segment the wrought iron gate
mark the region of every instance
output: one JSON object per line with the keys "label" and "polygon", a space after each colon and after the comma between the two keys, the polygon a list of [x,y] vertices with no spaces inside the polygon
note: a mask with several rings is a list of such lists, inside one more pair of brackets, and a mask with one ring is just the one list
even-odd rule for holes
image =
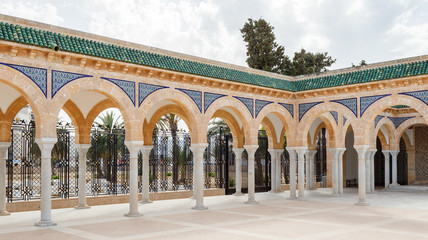
{"label": "wrought iron gate", "polygon": [[317,152],[315,156],[315,163],[314,163],[316,167],[316,180],[317,182],[321,182],[323,177],[327,176],[327,145],[326,132],[326,128],[322,128],[319,133],[317,139],[316,145],[317,149]]}
{"label": "wrought iron gate", "polygon": [[149,178],[151,192],[173,191],[184,190],[193,190],[193,155],[190,149],[190,134],[186,132],[180,131],[173,133],[165,131],[162,131],[155,129],[153,135],[153,150],[152,150],[149,162],[150,173]]}
{"label": "wrought iron gate", "polygon": [[271,190],[271,157],[268,151],[268,138],[266,132],[263,130],[259,130],[258,137],[258,141],[259,147],[255,154],[255,180],[256,192],[265,192]]}
{"label": "wrought iron gate", "polygon": [[281,155],[281,184],[289,184],[290,178],[289,180],[290,173],[289,175],[290,160],[290,156],[287,150],[285,149],[287,145],[286,137],[284,137],[284,150],[282,154]]}
{"label": "wrought iron gate", "polygon": [[405,141],[402,137],[400,140],[400,151],[397,157],[397,180],[398,184],[403,185],[407,185],[408,183],[408,171],[407,154]]}

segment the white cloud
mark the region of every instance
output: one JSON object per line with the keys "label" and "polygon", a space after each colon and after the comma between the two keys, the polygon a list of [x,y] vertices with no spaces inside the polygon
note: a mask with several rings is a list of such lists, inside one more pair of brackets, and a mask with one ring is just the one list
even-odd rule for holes
{"label": "white cloud", "polygon": [[14,1],[8,1],[6,2],[0,3],[0,12],[4,14],[22,18],[33,20],[55,25],[59,25],[64,19],[58,16],[57,9],[55,6],[49,3],[20,2]]}

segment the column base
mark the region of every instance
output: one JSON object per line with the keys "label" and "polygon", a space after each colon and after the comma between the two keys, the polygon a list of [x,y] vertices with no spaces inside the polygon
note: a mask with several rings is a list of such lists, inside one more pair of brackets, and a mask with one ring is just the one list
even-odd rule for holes
{"label": "column base", "polygon": [[241,192],[237,192],[232,195],[234,196],[243,196],[246,195]]}
{"label": "column base", "polygon": [[83,205],[78,205],[73,208],[76,209],[88,209],[91,207],[85,204]]}
{"label": "column base", "polygon": [[7,216],[12,214],[6,211],[2,212],[0,212],[0,216]]}
{"label": "column base", "polygon": [[149,199],[143,199],[140,203],[143,204],[147,204],[152,203],[154,202]]}
{"label": "column base", "polygon": [[190,209],[195,210],[206,210],[209,208],[203,205],[197,205],[195,206]]}
{"label": "column base", "polygon": [[243,203],[245,204],[249,204],[254,205],[259,204],[256,200],[252,199],[253,200],[249,200],[245,202]]}
{"label": "column base", "polygon": [[394,187],[400,186],[401,185],[397,183],[393,183],[389,185],[389,188]]}
{"label": "column base", "polygon": [[137,211],[131,211],[128,213],[123,215],[126,217],[140,217],[144,215]]}
{"label": "column base", "polygon": [[287,198],[287,200],[297,200],[297,197],[293,196],[289,196],[291,197]]}
{"label": "column base", "polygon": [[365,202],[359,202],[355,203],[355,205],[360,206],[368,206],[369,204],[364,201]]}
{"label": "column base", "polygon": [[51,221],[41,221],[36,223],[35,222],[35,226],[42,227],[46,227],[55,226],[58,224]]}
{"label": "column base", "polygon": [[193,195],[189,198],[191,199],[195,199],[195,196]]}
{"label": "column base", "polygon": [[309,200],[305,197],[298,197],[297,200],[302,201],[306,201]]}

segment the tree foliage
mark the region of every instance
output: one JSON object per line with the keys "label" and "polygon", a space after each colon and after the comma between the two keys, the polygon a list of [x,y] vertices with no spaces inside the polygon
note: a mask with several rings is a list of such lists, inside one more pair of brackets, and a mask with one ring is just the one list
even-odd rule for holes
{"label": "tree foliage", "polygon": [[247,51],[247,59],[246,61],[249,67],[266,71],[282,74],[294,76],[305,74],[317,73],[326,71],[336,60],[329,56],[327,52],[319,53],[311,53],[302,48],[300,52],[296,52],[292,60],[285,53],[285,47],[278,44],[274,33],[274,27],[272,26],[262,18],[255,20],[249,18],[242,29],[240,29],[243,39],[246,43]]}

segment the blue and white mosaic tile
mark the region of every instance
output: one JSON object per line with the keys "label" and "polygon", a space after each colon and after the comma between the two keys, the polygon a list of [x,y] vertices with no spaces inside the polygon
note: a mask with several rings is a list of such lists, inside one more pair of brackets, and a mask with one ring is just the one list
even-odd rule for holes
{"label": "blue and white mosaic tile", "polygon": [[31,67],[19,65],[0,63],[1,64],[12,68],[20,72],[26,76],[30,79],[38,86],[45,96],[46,98],[47,96],[47,69],[41,68]]}
{"label": "blue and white mosaic tile", "polygon": [[254,100],[250,98],[240,97],[235,96],[233,97],[241,101],[247,108],[250,112],[252,117],[254,117]]}
{"label": "blue and white mosaic tile", "polygon": [[373,96],[361,97],[360,100],[360,117],[363,116],[364,113],[367,109],[370,106],[375,102],[382,98],[387,97],[385,96],[389,96],[392,94],[387,94],[383,95],[379,95]]}
{"label": "blue and white mosaic tile", "polygon": [[294,106],[293,104],[281,103],[277,103],[287,109],[294,119]]}
{"label": "blue and white mosaic tile", "polygon": [[255,109],[256,119],[258,115],[263,108],[267,105],[272,103],[274,103],[270,101],[260,100],[256,99],[255,102]]}
{"label": "blue and white mosaic tile", "polygon": [[414,118],[416,117],[414,116],[410,117],[388,117],[393,123],[396,129],[404,122],[409,119]]}
{"label": "blue and white mosaic tile", "polygon": [[332,100],[329,102],[335,102],[343,105],[352,111],[357,118],[357,98],[347,98],[349,99]]}
{"label": "blue and white mosaic tile", "polygon": [[313,102],[311,103],[307,103],[299,104],[299,121],[301,120],[305,113],[311,109],[313,107],[323,102]]}
{"label": "blue and white mosaic tile", "polygon": [[206,112],[210,105],[216,100],[222,97],[224,97],[227,95],[213,93],[205,92],[204,93],[204,112]]}
{"label": "blue and white mosaic tile", "polygon": [[52,99],[58,91],[65,85],[70,82],[77,79],[87,77],[93,77],[89,75],[87,75],[74,73],[61,71],[53,70],[52,71],[52,89],[51,91],[52,95]]}
{"label": "blue and white mosaic tile", "polygon": [[338,112],[336,111],[330,111],[331,115],[332,115],[336,122],[337,125],[338,123]]}
{"label": "blue and white mosaic tile", "polygon": [[377,115],[375,118],[375,128],[376,128],[379,121],[383,118],[385,117],[381,115]]}
{"label": "blue and white mosaic tile", "polygon": [[184,89],[177,88],[177,90],[181,91],[188,95],[195,103],[201,112],[202,112],[202,92],[200,91],[196,91],[192,90]]}
{"label": "blue and white mosaic tile", "polygon": [[139,105],[140,107],[142,103],[149,95],[158,90],[166,88],[170,88],[168,87],[162,86],[149,84],[143,83],[139,83]]}
{"label": "blue and white mosaic tile", "polygon": [[113,83],[123,90],[128,96],[134,105],[135,107],[135,82],[128,81],[124,80],[116,79],[101,77],[101,79],[104,79]]}
{"label": "blue and white mosaic tile", "polygon": [[427,106],[428,104],[428,90],[423,90],[421,91],[408,92],[402,93],[400,93],[398,94],[405,95],[411,96],[420,100],[426,104]]}
{"label": "blue and white mosaic tile", "polygon": [[347,119],[344,115],[343,118],[343,127],[346,123]]}

